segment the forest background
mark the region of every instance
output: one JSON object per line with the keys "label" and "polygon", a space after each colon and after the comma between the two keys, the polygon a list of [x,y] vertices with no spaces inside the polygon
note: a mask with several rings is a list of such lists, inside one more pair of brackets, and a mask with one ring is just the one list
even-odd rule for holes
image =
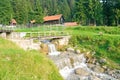
{"label": "forest background", "polygon": [[31,20],[36,20],[36,23],[41,24],[39,23],[43,23],[43,17],[46,16],[50,15],[63,14],[64,17],[66,22],[73,21],[77,21],[79,24],[84,25],[95,25],[100,26],[98,25],[113,26],[118,26],[120,23],[120,0],[0,0],[0,24],[5,24],[3,25],[9,24],[9,23],[11,19],[15,19],[17,22],[17,24],[26,24]]}

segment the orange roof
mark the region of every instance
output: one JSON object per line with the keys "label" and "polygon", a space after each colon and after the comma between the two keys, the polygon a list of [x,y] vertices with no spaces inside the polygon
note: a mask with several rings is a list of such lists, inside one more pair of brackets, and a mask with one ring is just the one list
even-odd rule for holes
{"label": "orange roof", "polygon": [[78,25],[77,22],[67,22],[63,24],[66,26],[77,26]]}
{"label": "orange roof", "polygon": [[17,23],[15,19],[13,19],[12,18],[11,23],[15,23],[16,24]]}
{"label": "orange roof", "polygon": [[44,20],[45,21],[59,20],[62,16],[62,14],[59,15],[47,16],[43,18]]}

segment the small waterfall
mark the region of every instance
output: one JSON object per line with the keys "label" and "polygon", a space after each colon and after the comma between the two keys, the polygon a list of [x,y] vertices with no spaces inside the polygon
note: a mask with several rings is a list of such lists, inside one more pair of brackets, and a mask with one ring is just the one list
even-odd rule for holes
{"label": "small waterfall", "polygon": [[65,78],[63,79],[67,79],[69,75],[70,75],[75,72],[74,71],[74,70],[81,67],[82,68],[87,66],[85,63],[86,59],[85,59],[83,54],[77,56],[73,56],[73,55],[69,57],[62,60],[62,63],[59,64],[62,65],[62,68],[59,67],[60,71],[60,74]]}
{"label": "small waterfall", "polygon": [[72,73],[74,73],[74,70],[77,68],[81,67],[85,67],[88,65],[85,64],[86,60],[87,59],[85,59],[83,54],[79,55],[69,54],[71,55],[64,53],[66,54],[62,54],[56,57],[57,56],[52,56],[50,57],[55,63],[60,70],[59,71],[60,73],[63,77],[65,79]]}
{"label": "small waterfall", "polygon": [[[64,53],[62,54],[58,55],[60,56],[50,56],[50,57],[54,62],[57,66],[59,70],[60,73],[65,80],[95,80],[93,76],[93,75],[100,78],[100,80],[117,80],[112,77],[106,74],[102,73],[97,73],[93,71],[89,68],[88,67],[86,63],[86,57],[85,59],[84,54],[78,54],[80,55],[73,53]],[[79,68],[83,70],[89,74],[88,76],[80,76],[75,74],[75,70]],[[53,51],[54,53],[54,48]],[[92,79],[89,79],[90,78]]]}
{"label": "small waterfall", "polygon": [[59,55],[61,53],[57,51],[54,44],[50,43],[49,42],[48,47],[49,53],[47,54],[52,55]]}

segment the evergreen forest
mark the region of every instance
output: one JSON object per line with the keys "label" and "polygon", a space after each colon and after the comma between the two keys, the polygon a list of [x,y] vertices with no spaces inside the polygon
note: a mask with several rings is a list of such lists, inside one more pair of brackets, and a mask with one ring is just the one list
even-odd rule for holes
{"label": "evergreen forest", "polygon": [[66,22],[73,21],[75,21],[82,25],[95,25],[100,26],[98,25],[107,26],[118,26],[120,23],[120,0],[0,0],[0,24],[8,25],[11,19],[15,19],[17,22],[17,24],[26,24],[31,20],[36,20],[37,25],[38,24],[43,23],[43,17],[45,16],[59,14],[63,14],[64,17]]}

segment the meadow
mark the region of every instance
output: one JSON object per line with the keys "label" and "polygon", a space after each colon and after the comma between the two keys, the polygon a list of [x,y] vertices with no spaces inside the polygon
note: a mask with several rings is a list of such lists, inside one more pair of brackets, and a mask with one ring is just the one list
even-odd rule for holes
{"label": "meadow", "polygon": [[0,38],[0,80],[62,80],[62,78],[58,72],[58,70],[55,66],[52,61],[47,58],[46,55],[44,55],[38,51],[31,50],[25,51],[19,47],[14,43],[8,40],[7,40]]}

